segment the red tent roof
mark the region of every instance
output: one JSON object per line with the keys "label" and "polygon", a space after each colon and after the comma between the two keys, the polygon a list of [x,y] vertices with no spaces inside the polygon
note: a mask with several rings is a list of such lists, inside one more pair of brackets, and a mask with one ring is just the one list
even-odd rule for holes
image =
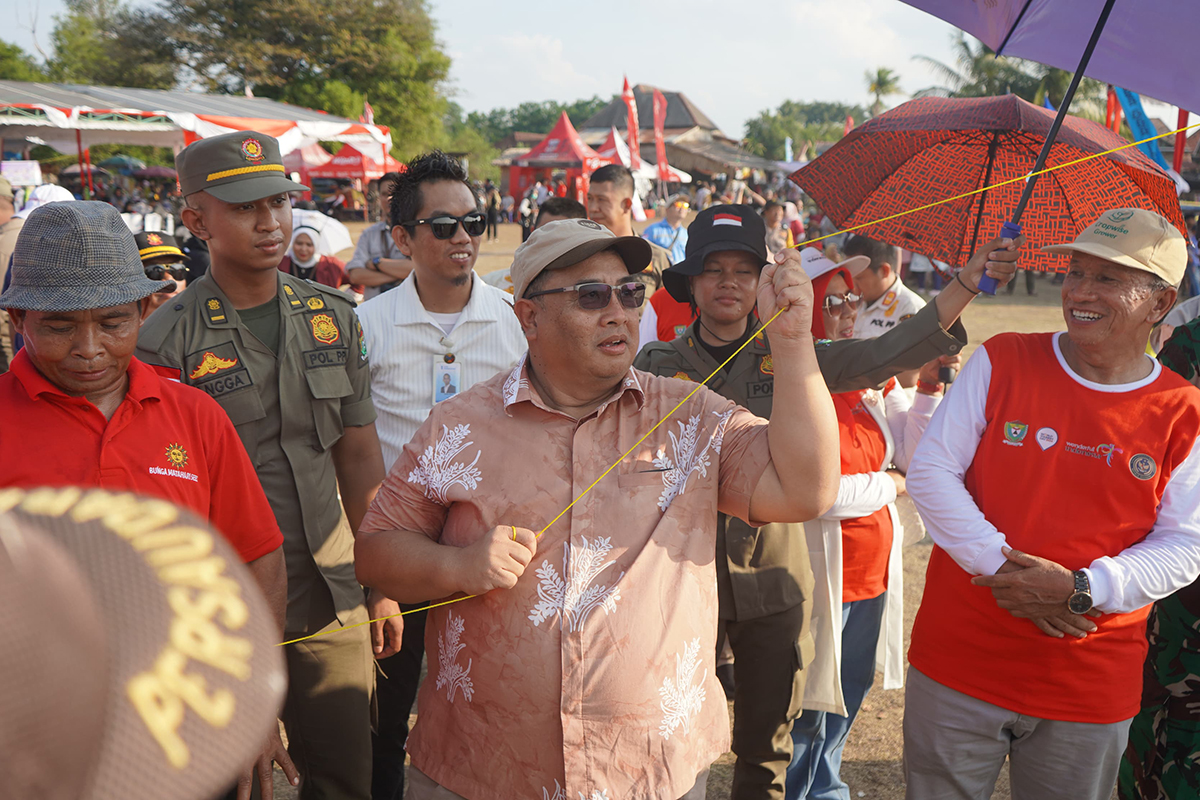
{"label": "red tent roof", "polygon": [[382,164],[374,158],[367,156],[351,145],[345,143],[326,164],[312,168],[307,172],[311,178],[359,179],[365,177],[369,180],[378,179],[388,172],[404,170],[404,166],[388,154],[383,154],[384,160]]}
{"label": "red tent roof", "polygon": [[308,171],[326,164],[333,159],[332,155],[325,150],[319,143],[314,143],[305,147],[298,148],[283,156],[284,167],[290,172]]}
{"label": "red tent roof", "polygon": [[527,167],[546,167],[581,168],[588,173],[609,162],[584,143],[564,111],[555,126],[546,137],[527,154],[516,158],[513,162],[514,166]]}

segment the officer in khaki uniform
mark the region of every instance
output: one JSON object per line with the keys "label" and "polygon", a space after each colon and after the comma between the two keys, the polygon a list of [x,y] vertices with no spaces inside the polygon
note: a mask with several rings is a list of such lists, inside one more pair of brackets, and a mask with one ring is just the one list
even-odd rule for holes
{"label": "officer in khaki uniform", "polygon": [[[804,699],[804,669],[813,659],[813,639],[810,629],[813,577],[802,524],[773,524],[757,529],[736,518],[720,515],[716,557],[720,624],[735,654],[736,680],[733,750],[736,755],[732,797],[736,800],[751,798],[783,798],[785,774],[792,754],[791,727]],[[933,303],[878,339],[816,342],[818,361],[831,393],[878,387],[899,372],[917,368],[938,357],[958,353],[966,342],[966,332],[956,319],[971,297],[957,291],[939,305]],[[765,419],[772,413],[773,377],[768,332],[755,333],[760,324],[747,307],[743,337],[730,340],[714,354],[700,340],[703,315],[673,342],[650,342],[639,352],[634,367],[651,373],[696,382],[706,379],[746,338],[754,338],[707,386]],[[722,205],[703,210],[690,225],[686,259],[664,272],[664,286],[678,302],[693,302],[691,277],[718,267],[709,256],[739,255],[751,304],[760,266],[767,263],[764,220],[749,205]]]}
{"label": "officer in khaki uniform", "polygon": [[[204,390],[225,409],[242,439],[282,530],[288,577],[286,640],[361,622],[368,618],[353,562],[353,532],[384,475],[374,424],[376,414],[370,394],[368,355],[352,301],[333,289],[287,275],[274,268],[290,238],[291,206],[286,194],[299,186],[285,178],[276,141],[254,132],[229,134],[198,141],[181,152],[175,161],[188,207],[183,219],[195,235],[208,241],[212,255],[211,270],[147,319],[139,338],[138,358],[177,372],[181,381]],[[370,702],[374,673],[366,626],[287,646],[290,687],[283,715],[291,755],[303,779],[301,797],[369,800],[371,767]]]}

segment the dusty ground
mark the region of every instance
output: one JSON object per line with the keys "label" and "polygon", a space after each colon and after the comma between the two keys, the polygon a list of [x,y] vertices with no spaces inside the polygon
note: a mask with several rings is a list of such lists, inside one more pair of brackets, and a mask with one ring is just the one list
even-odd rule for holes
{"label": "dusty ground", "polygon": [[[867,697],[852,731],[845,751],[842,775],[850,787],[852,797],[874,800],[901,800],[904,796],[901,725],[903,714],[903,691],[884,692],[879,689],[877,685]],[[969,356],[978,344],[998,333],[1006,331],[1033,332],[1063,329],[1058,288],[1046,278],[1037,280],[1037,297],[1027,297],[1023,280],[1014,296],[982,297],[973,302],[963,317],[971,343],[964,353]],[[923,592],[925,571],[931,548],[926,539],[906,550],[904,558],[906,642]],[[514,224],[500,226],[500,238],[494,243],[482,242],[476,269],[482,274],[509,266],[513,250],[520,244],[520,227]],[[708,786],[708,800],[729,800],[733,755],[727,754],[713,765]],[[291,800],[296,797],[295,790],[285,784],[278,769],[276,773],[276,797]],[[993,796],[994,800],[1010,800],[1006,769]],[[349,226],[355,238],[364,225],[351,222]]]}

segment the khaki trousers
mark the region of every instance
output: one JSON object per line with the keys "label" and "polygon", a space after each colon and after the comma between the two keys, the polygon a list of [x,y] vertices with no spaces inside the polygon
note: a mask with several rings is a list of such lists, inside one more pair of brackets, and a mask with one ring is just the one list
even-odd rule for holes
{"label": "khaki trousers", "polygon": [[[405,800],[468,800],[462,796],[442,787],[411,765],[408,767],[407,784],[407,790],[405,794]],[[679,800],[704,800],[706,795],[706,787],[709,771],[705,770],[699,777],[694,787]],[[481,798],[476,800],[485,800]]]}
{"label": "khaki trousers", "polygon": [[[300,800],[371,800],[372,762],[370,700],[374,684],[374,662],[369,643],[369,626],[363,626],[286,646],[289,686],[282,718],[287,735],[289,752],[301,775]],[[354,612],[348,624],[366,620],[365,610]],[[340,627],[335,619],[325,630]]]}
{"label": "khaki trousers", "polygon": [[732,800],[783,800],[787,770],[793,754],[792,724],[803,706],[806,661],[811,661],[811,600],[779,613],[744,621],[721,620],[717,641],[722,642],[726,634],[733,652],[736,679],[732,749],[736,756],[731,796]]}
{"label": "khaki trousers", "polygon": [[990,798],[1006,757],[1010,764],[1011,794],[1013,800],[1110,800],[1132,719],[1106,725],[1049,720],[1021,715],[951,689],[910,667],[907,673],[904,722],[904,768],[908,800],[986,800]]}

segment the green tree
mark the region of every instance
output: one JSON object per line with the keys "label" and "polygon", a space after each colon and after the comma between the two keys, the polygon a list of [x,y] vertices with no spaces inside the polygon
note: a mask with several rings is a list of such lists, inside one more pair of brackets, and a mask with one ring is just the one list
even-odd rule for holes
{"label": "green tree", "polygon": [[482,180],[488,178],[499,181],[499,168],[491,163],[499,154],[487,138],[464,118],[463,111],[457,103],[449,102],[443,120],[444,139],[440,146],[447,152],[467,154],[470,177],[475,180]]}
{"label": "green tree", "polygon": [[899,77],[891,68],[879,67],[873,72],[867,71],[865,75],[868,93],[874,96],[874,101],[871,107],[872,116],[878,116],[883,107],[883,99],[889,96],[902,93],[899,84]]}
{"label": "green tree", "polygon": [[792,138],[794,158],[802,157],[810,145],[820,142],[836,141],[843,135],[846,117],[850,116],[860,123],[866,116],[866,110],[860,106],[829,102],[818,102],[806,103],[788,100],[783,102],[776,111],[764,110],[756,117],[746,122],[746,134],[745,141],[747,149],[763,157],[781,161],[786,155],[786,138]]}
{"label": "green tree", "polygon": [[[956,32],[952,38],[955,60],[953,66],[923,55],[914,56],[914,60],[926,64],[942,79],[942,83],[919,91],[914,96],[972,97],[993,96],[1011,93],[1039,105],[1047,95],[1054,106],[1059,107],[1074,73],[1030,61],[999,56],[985,45],[961,32]],[[1104,84],[1086,77],[1081,82],[1070,108],[1072,113],[1090,118],[1103,115]]]}
{"label": "green tree", "polygon": [[470,112],[466,118],[466,123],[480,133],[485,139],[494,144],[517,131],[540,133],[548,133],[564,111],[568,114],[569,120],[577,127],[606,106],[612,100],[594,96],[588,99],[581,99],[569,104],[563,104],[556,101],[527,102],[511,109],[497,108],[487,112]]}
{"label": "green tree", "polygon": [[116,0],[67,0],[67,13],[55,17],[55,26],[51,34],[52,54],[47,64],[48,77],[53,81],[147,88],[171,88],[175,83],[176,60],[173,48],[152,14],[142,9],[133,9]]}
{"label": "green tree", "polygon": [[31,56],[18,46],[7,42],[0,41],[0,80],[25,81],[40,81],[45,79],[45,75]]}
{"label": "green tree", "polygon": [[404,158],[438,144],[443,134],[441,120],[446,107],[443,89],[451,61],[438,44],[425,0],[292,0],[286,4],[270,0],[164,0],[157,11],[168,24],[178,53],[200,83],[209,90],[239,94],[249,87],[255,95],[316,107],[355,119],[361,111],[359,96],[370,99],[377,123],[391,127],[397,157]]}

